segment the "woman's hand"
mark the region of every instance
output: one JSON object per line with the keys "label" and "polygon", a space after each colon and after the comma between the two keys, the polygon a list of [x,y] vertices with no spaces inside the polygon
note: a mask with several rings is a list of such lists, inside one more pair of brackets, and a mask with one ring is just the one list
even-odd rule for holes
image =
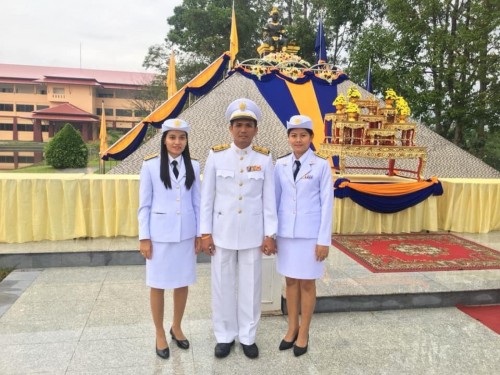
{"label": "woman's hand", "polygon": [[198,255],[201,251],[201,237],[196,237],[195,240],[195,254]]}
{"label": "woman's hand", "polygon": [[316,245],[316,257],[317,261],[324,261],[328,256],[329,252],[329,248],[328,246],[320,245]]}
{"label": "woman's hand", "polygon": [[144,240],[140,240],[139,250],[141,254],[142,255],[147,259],[151,259],[152,257],[152,243],[150,239],[142,239]]}
{"label": "woman's hand", "polygon": [[276,253],[276,244],[275,240],[271,237],[267,236],[265,236],[261,248],[262,253],[269,256],[270,255],[272,255]]}

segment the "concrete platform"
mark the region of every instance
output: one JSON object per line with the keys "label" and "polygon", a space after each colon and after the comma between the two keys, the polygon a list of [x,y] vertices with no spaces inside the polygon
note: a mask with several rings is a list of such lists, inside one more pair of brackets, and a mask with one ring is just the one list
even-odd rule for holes
{"label": "concrete platform", "polygon": [[[197,283],[191,287],[183,323],[183,331],[192,344],[189,350],[181,350],[170,341],[171,357],[167,360],[158,359],[154,351],[154,328],[149,311],[149,291],[145,284],[144,266],[61,267],[19,270],[10,274],[0,285],[0,374],[121,374],[287,374],[291,375],[316,374],[363,374],[429,374],[452,375],[463,374],[488,375],[496,373],[500,367],[500,336],[454,307],[315,314],[312,321],[308,353],[296,359],[290,351],[278,351],[278,345],[286,330],[286,316],[269,316],[261,318],[256,341],[260,349],[260,358],[252,360],[245,357],[237,342],[229,357],[221,360],[213,356],[215,341],[212,331],[210,300],[210,267],[208,263],[199,263],[197,269]],[[165,329],[169,329],[172,315],[171,292],[166,292]],[[359,285],[366,289],[376,288],[376,283]]]}
{"label": "concrete platform", "polygon": [[[369,311],[378,310],[454,306],[459,303],[464,304],[491,304],[500,303],[500,270],[480,270],[388,273],[373,273],[362,266],[339,250],[332,246],[326,262],[325,276],[317,282],[317,291],[318,299],[315,312]],[[101,238],[99,239],[81,239],[66,241],[47,241],[22,244],[0,244],[0,267],[14,267],[21,269],[56,267],[65,267],[127,265],[143,265],[144,261],[137,250],[138,242],[137,238]],[[500,251],[500,231],[486,234],[456,234]],[[210,260],[207,256],[200,254],[198,259],[200,267]],[[282,309],[286,314],[286,306],[283,298]]]}

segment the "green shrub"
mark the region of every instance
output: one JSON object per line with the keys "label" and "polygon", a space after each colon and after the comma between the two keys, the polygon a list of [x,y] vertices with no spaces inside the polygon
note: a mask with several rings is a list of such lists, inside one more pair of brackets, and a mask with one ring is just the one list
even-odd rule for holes
{"label": "green shrub", "polygon": [[48,143],[44,148],[46,163],[57,169],[72,168],[82,168],[87,166],[88,158],[88,150],[80,134],[71,124],[67,123]]}

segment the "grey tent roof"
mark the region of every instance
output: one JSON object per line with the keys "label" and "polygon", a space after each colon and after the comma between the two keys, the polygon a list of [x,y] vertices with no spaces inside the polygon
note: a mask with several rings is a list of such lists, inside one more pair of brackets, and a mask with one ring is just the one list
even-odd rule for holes
{"label": "grey tent roof", "polygon": [[[290,152],[287,141],[285,128],[270,106],[262,96],[253,81],[235,73],[224,80],[206,95],[202,97],[181,113],[179,117],[187,121],[191,126],[189,141],[191,156],[199,160],[202,170],[210,148],[215,145],[232,142],[227,122],[224,117],[228,104],[237,98],[246,97],[256,102],[262,110],[263,116],[254,144],[269,148],[275,158]],[[420,146],[427,146],[427,162],[424,172],[424,177],[436,176],[443,178],[500,178],[500,172],[491,167],[474,156],[463,150],[422,124],[417,123],[415,143]],[[142,145],[133,153],[107,173],[112,174],[139,174],[144,157],[150,154],[159,152],[161,134],[158,133]],[[353,166],[364,167],[382,167],[387,166],[387,160],[377,159],[353,158],[347,157],[346,163]],[[417,160],[397,160],[396,168],[416,170]],[[348,80],[338,85],[338,92],[346,94],[349,87],[355,83]],[[357,170],[353,173],[383,174],[385,171]],[[363,99],[368,99],[372,95],[358,86]]]}

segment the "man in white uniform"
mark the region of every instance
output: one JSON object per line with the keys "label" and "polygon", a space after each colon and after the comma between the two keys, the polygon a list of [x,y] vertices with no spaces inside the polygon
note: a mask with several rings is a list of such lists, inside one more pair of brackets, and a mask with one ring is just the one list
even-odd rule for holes
{"label": "man in white uniform", "polygon": [[201,216],[202,250],[207,254],[213,256],[211,261],[212,277],[212,309],[214,332],[217,343],[214,354],[218,358],[227,357],[237,337],[245,354],[248,358],[257,358],[259,349],[255,343],[256,328],[260,319],[262,281],[261,252],[267,255],[275,254],[275,240],[277,228],[277,218],[274,188],[274,169],[271,156],[268,149],[252,145],[253,138],[257,133],[257,124],[261,119],[261,111],[253,101],[243,98],[234,101],[227,108],[226,115],[233,140],[231,144],[220,145],[212,148],[208,157],[203,176],[200,218]]}

